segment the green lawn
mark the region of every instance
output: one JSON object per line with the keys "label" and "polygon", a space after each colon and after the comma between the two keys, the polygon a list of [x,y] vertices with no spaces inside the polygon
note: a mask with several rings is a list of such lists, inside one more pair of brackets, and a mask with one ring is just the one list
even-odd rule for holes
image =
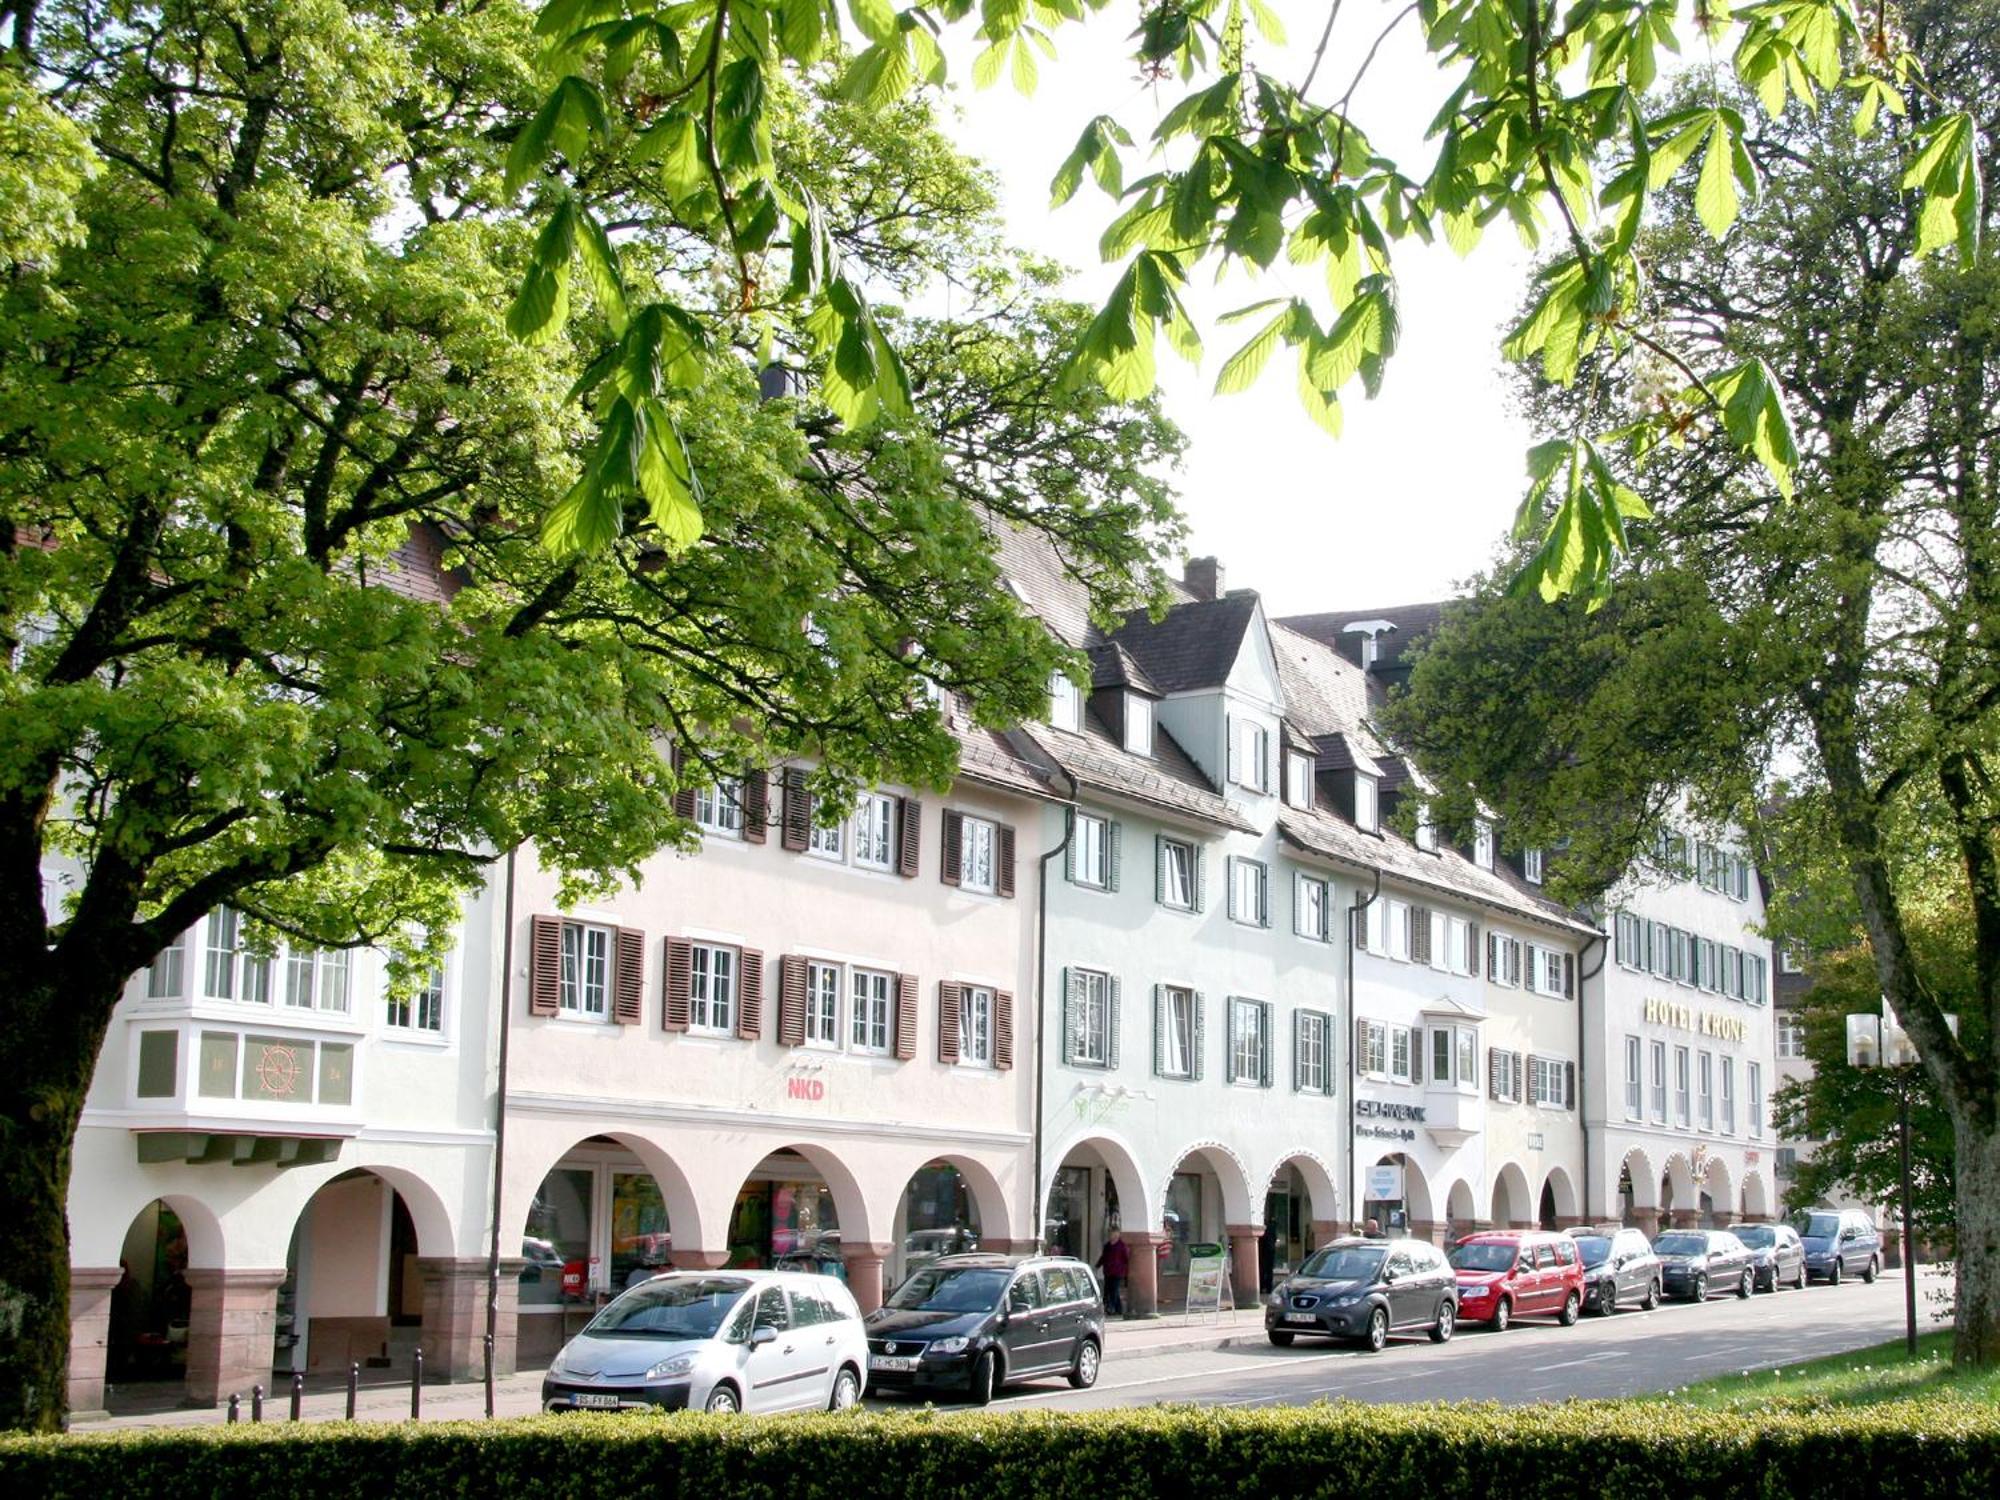
{"label": "green lawn", "polygon": [[1858,1406],[1922,1396],[2000,1405],[2000,1369],[1960,1376],[1950,1363],[1951,1334],[1947,1331],[1920,1336],[1916,1359],[1906,1357],[1903,1339],[1840,1355],[1715,1379],[1643,1399],[1685,1403],[1717,1410],[1767,1409],[1774,1401],[1815,1406]]}

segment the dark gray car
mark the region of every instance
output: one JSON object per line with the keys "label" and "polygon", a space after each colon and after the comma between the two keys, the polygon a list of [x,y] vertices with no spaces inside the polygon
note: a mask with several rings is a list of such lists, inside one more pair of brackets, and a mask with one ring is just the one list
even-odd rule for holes
{"label": "dark gray car", "polygon": [[1754,1292],[1755,1276],[1751,1252],[1728,1230],[1671,1230],[1655,1239],[1653,1248],[1661,1263],[1663,1287],[1667,1294],[1693,1301],[1704,1301],[1713,1294],[1731,1292],[1746,1300]]}
{"label": "dark gray car", "polygon": [[1802,1239],[1808,1276],[1837,1284],[1846,1276],[1858,1276],[1865,1282],[1872,1283],[1880,1271],[1882,1239],[1870,1216],[1858,1210],[1828,1209],[1803,1210],[1792,1217],[1791,1224]]}
{"label": "dark gray car", "polygon": [[1458,1308],[1457,1278],[1439,1249],[1425,1240],[1349,1238],[1336,1239],[1310,1255],[1292,1276],[1273,1289],[1265,1308],[1267,1335],[1273,1345],[1288,1346],[1299,1333],[1357,1340],[1374,1352],[1382,1350],[1393,1332],[1424,1330],[1434,1342],[1447,1342],[1455,1331]]}
{"label": "dark gray car", "polygon": [[1804,1290],[1807,1280],[1805,1251],[1800,1237],[1791,1226],[1782,1224],[1739,1225],[1735,1231],[1737,1237],[1752,1251],[1756,1286],[1761,1290],[1776,1292],[1782,1285]]}
{"label": "dark gray car", "polygon": [[1060,1374],[1079,1390],[1096,1383],[1103,1352],[1103,1309],[1095,1280],[1082,1261],[1061,1257],[970,1253],[938,1257],[906,1279],[880,1309],[866,1317],[870,1392],[904,1390],[959,1394],[985,1405],[1004,1383]]}
{"label": "dark gray car", "polygon": [[1634,1228],[1579,1229],[1568,1231],[1576,1243],[1584,1268],[1583,1311],[1606,1316],[1621,1306],[1635,1306],[1650,1310],[1658,1305],[1663,1293],[1660,1263],[1644,1233]]}

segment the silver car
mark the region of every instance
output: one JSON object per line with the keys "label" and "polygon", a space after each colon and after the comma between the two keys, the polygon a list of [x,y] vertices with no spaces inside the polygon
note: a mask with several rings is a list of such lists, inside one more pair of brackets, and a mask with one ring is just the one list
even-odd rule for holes
{"label": "silver car", "polygon": [[844,1410],[857,1404],[864,1389],[868,1362],[867,1343],[857,1305],[845,1284],[828,1277],[786,1272],[671,1272],[635,1286],[612,1301],[560,1352],[543,1379],[542,1398],[545,1410],[693,1409],[714,1412],[768,1412],[808,1409]]}

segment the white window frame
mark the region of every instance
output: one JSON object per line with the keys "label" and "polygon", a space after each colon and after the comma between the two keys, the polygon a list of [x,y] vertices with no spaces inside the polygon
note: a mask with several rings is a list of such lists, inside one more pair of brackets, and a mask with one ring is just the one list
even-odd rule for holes
{"label": "white window frame", "polygon": [[1288,805],[1301,810],[1311,810],[1313,805],[1314,757],[1304,752],[1294,750],[1286,752],[1286,801]]}
{"label": "white window frame", "polygon": [[961,1065],[988,1068],[994,1066],[992,1039],[995,1008],[995,992],[990,987],[970,984],[959,987],[959,1045],[958,1060]]}
{"label": "white window frame", "polygon": [[1066,673],[1059,669],[1052,673],[1050,684],[1050,723],[1053,728],[1074,732],[1081,731],[1083,709],[1081,689]]}
{"label": "white window frame", "polygon": [[1464,977],[1473,973],[1472,961],[1475,926],[1469,919],[1449,915],[1446,920],[1446,937],[1447,961],[1450,972]]}
{"label": "white window frame", "polygon": [[853,834],[851,859],[855,867],[892,873],[896,867],[896,798],[879,792],[864,792],[858,799],[851,820]]}
{"label": "white window frame", "polygon": [[[354,966],[350,949],[324,950],[288,945],[284,952],[283,1006],[290,1010],[344,1015],[351,1014]],[[267,995],[270,976],[266,975]]]}
{"label": "white window frame", "polygon": [[811,820],[808,835],[807,854],[836,863],[846,861],[846,822],[827,825],[815,818]]}
{"label": "white window frame", "polygon": [[1295,876],[1295,933],[1312,941],[1325,942],[1331,937],[1332,888],[1330,882],[1300,870]]}
{"label": "white window frame", "polygon": [[1296,1087],[1301,1092],[1324,1094],[1331,1093],[1329,1062],[1332,1020],[1323,1012],[1300,1010],[1298,1014],[1298,1057]]}
{"label": "white window frame", "polygon": [[[1478,1029],[1468,1026],[1443,1025],[1426,1028],[1423,1037],[1424,1044],[1428,1049],[1426,1082],[1430,1086],[1477,1093],[1481,1086],[1477,1071],[1478,1045]],[[1439,1068],[1438,1061],[1441,1048],[1444,1056],[1444,1068]]]}
{"label": "white window frame", "polygon": [[1388,1028],[1384,1023],[1362,1020],[1361,1028],[1359,1067],[1363,1075],[1372,1079],[1382,1080],[1389,1078]]}
{"label": "white window frame", "polygon": [[1796,1011],[1779,1011],[1776,1021],[1775,1056],[1780,1059],[1803,1059],[1806,1055],[1804,1018]]}
{"label": "white window frame", "polygon": [[960,889],[980,894],[995,894],[998,853],[997,825],[990,820],[970,815],[961,815],[959,819],[960,835]]}
{"label": "white window frame", "polygon": [[[1262,927],[1269,926],[1269,869],[1264,862],[1240,855],[1230,855],[1231,905],[1234,913],[1233,920],[1240,925]],[[1251,911],[1245,912],[1243,879],[1247,873],[1253,874],[1248,893],[1254,896]]]}
{"label": "white window frame", "polygon": [[1669,1084],[1668,1079],[1668,1043],[1656,1040],[1648,1043],[1650,1074],[1650,1090],[1649,1094],[1650,1118],[1654,1124],[1664,1126],[1668,1119]]}
{"label": "white window frame", "polygon": [[1691,1049],[1685,1046],[1676,1046],[1673,1050],[1674,1076],[1674,1120],[1679,1129],[1693,1128],[1693,1062]]}
{"label": "white window frame", "polygon": [[888,1056],[892,1054],[895,1040],[895,1010],[897,975],[857,965],[850,968],[848,989],[850,1001],[849,1051],[866,1056]]}
{"label": "white window frame", "polygon": [[1480,869],[1493,871],[1495,859],[1495,832],[1492,823],[1482,819],[1475,822],[1473,849],[1473,861]]}
{"label": "white window frame", "polygon": [[1261,794],[1267,794],[1270,789],[1270,729],[1255,719],[1244,717],[1231,720],[1235,740],[1230,757],[1230,780],[1236,785]]}
{"label": "white window frame", "polygon": [[1732,1136],[1737,1134],[1737,1111],[1735,1058],[1723,1053],[1718,1060],[1720,1105],[1719,1112],[1721,1133]]}
{"label": "white window frame", "polygon": [[561,955],[557,1016],[592,1023],[608,1023],[611,1019],[612,966],[615,952],[615,932],[611,926],[594,923],[563,921],[561,929]]}
{"label": "white window frame", "polygon": [[1544,851],[1538,847],[1528,849],[1523,852],[1523,874],[1526,882],[1540,886],[1544,880]]}
{"label": "white window frame", "polygon": [[1244,1086],[1261,1086],[1269,1070],[1270,1008],[1267,1002],[1236,996],[1229,996],[1232,1049],[1230,1061],[1230,1079],[1233,1084]]}
{"label": "white window frame", "polygon": [[[1409,903],[1391,898],[1387,900],[1385,956],[1401,962],[1410,962],[1411,907]],[[1377,905],[1383,904],[1378,897]]]}
{"label": "white window frame", "polygon": [[219,907],[209,913],[202,926],[203,981],[201,994],[207,999],[234,1000],[238,992],[238,964],[242,952],[240,916],[233,908]]}
{"label": "white window frame", "polygon": [[446,995],[448,982],[448,961],[429,970],[422,984],[401,999],[385,998],[383,1025],[385,1030],[399,1037],[443,1037],[445,1028]]}
{"label": "white window frame", "polygon": [[[1193,912],[1198,906],[1196,885],[1198,862],[1196,845],[1191,841],[1164,836],[1159,842],[1156,857],[1162,864],[1157,876],[1161,904],[1173,910]],[[1185,886],[1185,900],[1175,900],[1171,872],[1175,871],[1174,850],[1185,855],[1185,863],[1180,872]]]}
{"label": "white window frame", "polygon": [[1537,1054],[1530,1054],[1528,1064],[1530,1101],[1538,1108],[1566,1109],[1564,1060]]}
{"label": "white window frame", "polygon": [[1178,1079],[1193,1079],[1196,1042],[1195,1031],[1195,995],[1192,989],[1184,985],[1166,984],[1161,986],[1160,996],[1163,1013],[1161,1018],[1165,1045],[1160,1062],[1161,1076]]}
{"label": "white window frame", "polygon": [[1395,1026],[1389,1028],[1387,1076],[1396,1081],[1410,1084],[1414,1077],[1412,1063],[1416,1048],[1419,1044],[1416,1031],[1411,1027]]}
{"label": "white window frame", "polygon": [[1762,1065],[1756,1060],[1746,1061],[1747,1106],[1748,1116],[1747,1122],[1749,1138],[1762,1140],[1764,1132],[1764,1107]]}
{"label": "white window frame", "polygon": [[188,933],[183,932],[162,948],[148,966],[147,975],[146,998],[155,1000],[184,998],[187,982]]}
{"label": "white window frame", "polygon": [[843,1033],[842,1022],[845,1012],[846,977],[843,965],[809,958],[806,967],[806,1007],[804,1045],[825,1050],[840,1050]]}
{"label": "white window frame", "polygon": [[1354,787],[1355,825],[1358,830],[1371,833],[1380,832],[1379,791],[1376,777],[1358,770],[1354,774]]}
{"label": "white window frame", "polygon": [[1127,752],[1150,758],[1154,755],[1155,726],[1152,700],[1138,693],[1129,692],[1125,693],[1123,746]]}
{"label": "white window frame", "polygon": [[1436,825],[1432,818],[1428,804],[1421,804],[1417,810],[1415,832],[1415,845],[1421,851],[1435,854],[1438,850],[1438,833]]}
{"label": "white window frame", "polygon": [[1644,1052],[1642,1038],[1635,1034],[1628,1034],[1624,1041],[1626,1074],[1625,1083],[1625,1113],[1628,1120],[1636,1122],[1643,1120],[1644,1090]]}
{"label": "white window frame", "polygon": [[1072,1003],[1071,1019],[1077,1023],[1071,1042],[1071,1062],[1076,1065],[1104,1069],[1110,1067],[1110,1042],[1111,982],[1109,972],[1078,968],[1070,971],[1072,980],[1080,982]]}
{"label": "white window frame", "polygon": [[1696,1082],[1698,1122],[1700,1130],[1711,1131],[1715,1129],[1715,1100],[1714,1053],[1704,1049],[1697,1054]]}
{"label": "white window frame", "polygon": [[688,1029],[690,1033],[723,1036],[732,1034],[736,1025],[740,966],[740,951],[731,946],[702,942],[690,943],[690,1004]]}
{"label": "white window frame", "polygon": [[743,837],[742,780],[736,777],[723,777],[708,785],[697,787],[695,793],[695,821],[705,834],[739,839]]}
{"label": "white window frame", "polygon": [[1073,880],[1076,884],[1099,890],[1109,890],[1110,835],[1111,821],[1101,816],[1079,813],[1075,819],[1074,840]]}

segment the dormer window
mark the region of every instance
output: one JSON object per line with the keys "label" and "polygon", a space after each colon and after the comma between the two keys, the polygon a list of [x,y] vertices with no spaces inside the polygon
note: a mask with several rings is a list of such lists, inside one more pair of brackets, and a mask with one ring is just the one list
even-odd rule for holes
{"label": "dormer window", "polygon": [[1270,759],[1270,735],[1267,727],[1250,719],[1236,718],[1229,722],[1228,765],[1228,780],[1234,784],[1262,794],[1269,791]]}
{"label": "dormer window", "polygon": [[1309,754],[1298,751],[1287,751],[1285,801],[1292,807],[1309,811],[1313,804],[1314,757]]}
{"label": "dormer window", "polygon": [[1379,638],[1372,634],[1364,634],[1360,640],[1360,664],[1364,670],[1369,669],[1376,661],[1379,651]]}
{"label": "dormer window", "polygon": [[1050,722],[1053,728],[1074,732],[1081,729],[1082,702],[1080,688],[1063,672],[1059,670],[1052,675],[1050,683]]}
{"label": "dormer window", "polygon": [[1437,829],[1427,806],[1420,806],[1417,814],[1415,840],[1417,847],[1425,852],[1436,853],[1438,849]]}
{"label": "dormer window", "polygon": [[1532,848],[1525,851],[1523,855],[1523,876],[1530,883],[1538,885],[1542,884],[1544,876],[1544,858],[1542,849]]}
{"label": "dormer window", "polygon": [[1137,693],[1127,692],[1125,696],[1124,715],[1124,748],[1130,753],[1150,757],[1153,753],[1154,729],[1153,701]]}
{"label": "dormer window", "polygon": [[1361,831],[1374,833],[1379,831],[1379,804],[1377,778],[1366,773],[1357,771],[1354,775],[1354,824]]}
{"label": "dormer window", "polygon": [[1473,853],[1474,862],[1482,869],[1490,871],[1494,868],[1495,850],[1494,829],[1490,822],[1480,820],[1475,826]]}

